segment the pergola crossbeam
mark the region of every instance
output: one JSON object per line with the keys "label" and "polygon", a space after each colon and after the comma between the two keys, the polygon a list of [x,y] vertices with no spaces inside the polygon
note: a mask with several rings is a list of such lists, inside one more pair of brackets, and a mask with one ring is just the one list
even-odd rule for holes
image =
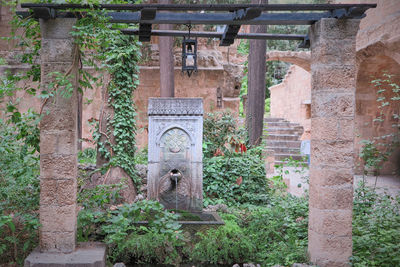
{"label": "pergola crossbeam", "polygon": [[354,7],[367,8],[375,8],[377,4],[100,4],[96,5],[80,4],[55,4],[43,3],[39,4],[31,3],[22,3],[21,8],[29,8],[46,7],[56,9],[103,9],[112,10],[139,11],[145,8],[154,8],[158,10],[171,11],[228,11],[233,12],[241,9],[252,8],[260,9],[263,11],[332,11],[336,9],[346,9]]}
{"label": "pergola crossbeam", "polygon": [[[110,23],[131,23],[136,24],[140,23],[155,24],[192,24],[215,25],[310,25],[323,18],[328,18],[332,17],[332,12],[312,13],[264,13],[252,20],[234,20],[235,15],[231,13],[179,13],[173,12],[157,13],[154,19],[142,20],[140,12],[107,12],[106,14],[110,19]],[[82,16],[85,13],[63,12],[57,12],[57,17],[66,18],[74,18]],[[26,17],[30,16],[31,12],[17,12],[17,14]],[[40,17],[46,19],[48,17]]]}
{"label": "pergola crossbeam", "polygon": [[[304,35],[300,39],[287,35],[263,35],[251,34],[239,35],[240,25],[311,25],[324,18],[351,19],[359,19],[364,17],[367,9],[376,7],[376,4],[101,4],[97,5],[77,4],[43,4],[23,3],[20,7],[29,8],[32,12],[21,11],[16,13],[23,17],[32,16],[37,19],[72,18],[79,18],[87,14],[77,9],[104,9],[109,10],[106,15],[111,23],[139,24],[139,30],[125,31],[125,33],[139,35],[139,41],[150,41],[151,35],[168,36],[188,36],[175,31],[163,32],[152,32],[152,24],[209,25],[226,25],[223,33],[197,33],[197,37],[221,38],[220,46],[230,46],[236,38],[249,39],[271,39],[302,40],[300,47],[309,47],[309,40]],[[200,12],[186,12],[188,11],[202,11]]]}

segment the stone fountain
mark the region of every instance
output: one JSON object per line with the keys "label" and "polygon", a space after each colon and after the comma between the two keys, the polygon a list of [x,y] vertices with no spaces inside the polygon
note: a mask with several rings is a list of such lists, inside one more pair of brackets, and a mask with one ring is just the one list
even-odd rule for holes
{"label": "stone fountain", "polygon": [[224,224],[216,213],[208,213],[202,212],[203,200],[203,192],[202,183],[203,179],[202,148],[203,122],[203,103],[202,98],[150,98],[148,108],[149,121],[148,142],[148,198],[157,200],[163,204],[166,209],[184,210],[197,215],[201,219],[198,221],[187,221],[181,223],[184,225],[203,225]]}
{"label": "stone fountain", "polygon": [[176,209],[199,212],[202,210],[202,148],[203,104],[201,98],[150,98],[148,109],[149,120],[148,149],[148,197],[159,201],[168,209]]}

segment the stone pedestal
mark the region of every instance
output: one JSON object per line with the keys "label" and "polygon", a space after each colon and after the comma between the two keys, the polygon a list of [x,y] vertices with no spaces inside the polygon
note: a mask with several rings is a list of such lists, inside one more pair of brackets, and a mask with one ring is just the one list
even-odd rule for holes
{"label": "stone pedestal", "polygon": [[[178,209],[201,212],[202,208],[202,145],[203,123],[203,103],[201,98],[150,98],[148,108],[149,122],[148,145],[148,198],[158,200],[168,209]],[[173,178],[176,173],[177,179]]]}
{"label": "stone pedestal", "polygon": [[24,267],[55,267],[53,266],[61,267],[106,267],[106,245],[101,243],[80,243],[74,252],[65,254],[63,253],[53,253],[51,252],[43,253],[38,249],[34,250],[25,260]]}
{"label": "stone pedestal", "polygon": [[308,250],[311,261],[319,266],[348,266],[349,258],[352,254],[352,209],[353,205],[354,129],[356,74],[355,39],[359,24],[359,20],[352,20],[322,19],[311,27],[310,33],[311,47],[312,100],[311,123],[311,151],[309,215],[309,239]]}
{"label": "stone pedestal", "polygon": [[[39,240],[40,246],[25,260],[25,266],[105,266],[105,246],[90,247],[86,246],[76,248],[77,207],[76,203],[77,191],[77,149],[78,127],[77,123],[78,99],[77,91],[78,59],[78,51],[70,34],[77,19],[40,20],[42,38],[41,59],[41,82],[42,90],[49,90],[55,95],[43,103],[43,117],[40,123],[40,220]],[[64,96],[66,88],[60,87],[55,90],[49,86],[54,80],[53,72],[58,72],[65,75],[71,81],[73,88],[69,98]]]}

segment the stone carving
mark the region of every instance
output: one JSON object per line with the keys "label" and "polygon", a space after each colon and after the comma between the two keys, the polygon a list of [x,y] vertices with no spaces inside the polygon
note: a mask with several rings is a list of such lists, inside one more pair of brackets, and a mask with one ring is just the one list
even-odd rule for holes
{"label": "stone carving", "polygon": [[149,150],[148,185],[148,198],[160,201],[166,208],[173,209],[180,209],[194,211],[202,211],[202,116],[203,112],[202,103],[202,99],[198,98],[151,98],[149,101]]}
{"label": "stone carving", "polygon": [[149,101],[148,111],[148,115],[165,115],[169,116],[184,115],[203,115],[203,110],[202,99],[198,98],[191,98],[193,99],[185,98],[158,98],[157,101]]}

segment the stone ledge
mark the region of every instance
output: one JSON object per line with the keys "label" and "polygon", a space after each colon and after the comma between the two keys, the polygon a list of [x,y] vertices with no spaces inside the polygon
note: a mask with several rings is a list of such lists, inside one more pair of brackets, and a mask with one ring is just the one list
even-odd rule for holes
{"label": "stone ledge", "polygon": [[203,106],[203,98],[149,98],[148,107],[148,116],[161,115],[167,115],[171,116],[182,115],[195,115],[202,116],[204,111]]}
{"label": "stone ledge", "polygon": [[25,259],[24,266],[27,267],[61,267],[65,266],[72,267],[106,267],[106,245],[102,243],[97,242],[89,243],[79,243],[76,250],[74,252],[66,254],[62,253],[53,253],[47,252],[41,253],[39,248],[37,248]]}

